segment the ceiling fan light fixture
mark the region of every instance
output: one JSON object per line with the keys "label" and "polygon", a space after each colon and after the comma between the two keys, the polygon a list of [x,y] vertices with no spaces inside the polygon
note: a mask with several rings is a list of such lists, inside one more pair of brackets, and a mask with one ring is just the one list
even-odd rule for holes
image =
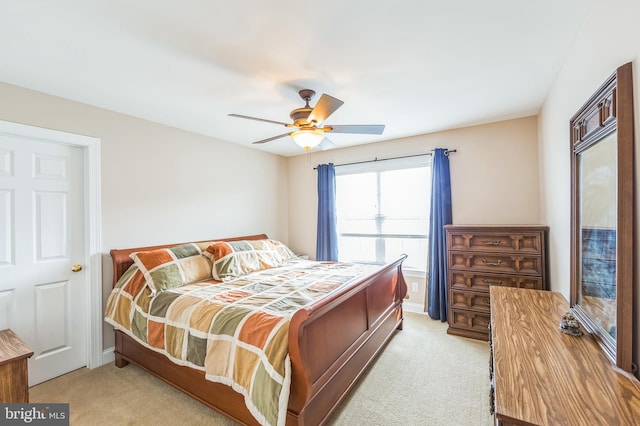
{"label": "ceiling fan light fixture", "polygon": [[325,138],[324,131],[315,129],[310,130],[306,130],[302,129],[291,133],[292,138],[296,144],[308,151],[320,144],[320,142]]}
{"label": "ceiling fan light fixture", "polygon": [[[345,102],[324,93],[313,107],[308,104],[315,93],[312,89],[304,89],[299,91],[299,95],[305,103],[304,107],[295,109],[290,113],[290,117],[293,122],[289,123],[260,118],[237,114],[229,114],[230,116],[281,125],[289,129],[293,128],[297,130],[253,142],[253,144],[261,144],[273,141],[290,135],[295,143],[309,152],[313,148],[325,141],[325,132],[333,133],[347,133],[380,135],[384,132],[385,125],[332,125],[324,124],[326,119],[336,111]],[[323,147],[331,142],[327,139]]]}

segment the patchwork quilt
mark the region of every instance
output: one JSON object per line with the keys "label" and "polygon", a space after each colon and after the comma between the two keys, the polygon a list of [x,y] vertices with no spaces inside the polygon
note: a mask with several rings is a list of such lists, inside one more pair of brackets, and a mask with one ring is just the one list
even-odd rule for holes
{"label": "patchwork quilt", "polygon": [[278,268],[267,269],[221,282],[213,280],[192,283],[153,294],[140,270],[134,265],[122,276],[112,291],[107,302],[105,321],[132,337],[146,347],[164,354],[175,363],[204,371],[207,379],[228,385],[244,396],[248,409],[262,425],[285,425],[291,370],[288,352],[288,337],[289,321],[296,311],[377,270],[378,266],[346,263],[326,263],[295,259]]}

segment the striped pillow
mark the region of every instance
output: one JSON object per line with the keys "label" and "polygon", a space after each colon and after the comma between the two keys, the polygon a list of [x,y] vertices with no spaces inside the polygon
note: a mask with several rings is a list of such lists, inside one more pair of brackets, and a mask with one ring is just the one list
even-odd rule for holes
{"label": "striped pillow", "polygon": [[209,246],[203,253],[203,255],[209,257],[213,263],[212,272],[213,278],[219,280],[234,277],[265,269],[281,266],[283,259],[271,240],[241,240],[243,241],[221,242],[217,242]]}
{"label": "striped pillow", "polygon": [[154,293],[173,288],[186,284],[211,278],[212,264],[202,253],[201,244],[188,243],[168,248],[132,253],[130,256],[145,276],[148,285]]}

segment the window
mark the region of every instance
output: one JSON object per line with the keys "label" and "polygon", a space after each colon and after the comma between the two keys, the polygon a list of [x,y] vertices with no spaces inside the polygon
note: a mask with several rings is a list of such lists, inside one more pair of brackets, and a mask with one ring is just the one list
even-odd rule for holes
{"label": "window", "polygon": [[336,204],[338,235],[338,251],[340,261],[355,261],[369,263],[386,263],[394,260],[403,253],[409,255],[402,268],[427,271],[427,258],[431,177],[431,161],[429,156],[412,157],[341,166],[336,168]]}

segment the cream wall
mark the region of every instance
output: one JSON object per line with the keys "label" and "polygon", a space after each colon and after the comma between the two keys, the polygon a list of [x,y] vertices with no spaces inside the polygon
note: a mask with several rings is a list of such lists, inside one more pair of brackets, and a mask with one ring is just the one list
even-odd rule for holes
{"label": "cream wall", "polygon": [[[5,84],[0,83],[0,120],[8,121],[101,138],[101,180],[103,275],[104,302],[112,284],[111,260],[108,254],[110,249],[207,239],[211,238],[260,233],[288,242],[287,171],[285,158],[213,139],[124,115]],[[105,349],[113,346],[113,334],[106,324],[103,339]]]}
{"label": "cream wall", "polygon": [[[640,118],[640,106],[638,102],[640,75],[638,60],[640,53],[640,27],[638,20],[640,16],[640,3],[636,0],[594,0],[583,25],[545,102],[539,116],[539,128],[540,184],[543,207],[542,219],[551,227],[550,249],[552,290],[561,291],[568,300],[570,283],[570,168],[569,119],[615,69],[627,62],[633,61],[635,121],[635,165],[640,164]],[[634,363],[638,364],[640,349],[640,288],[635,278],[634,333],[635,348]],[[635,185],[636,225],[640,224],[640,209],[637,195],[640,188],[639,172],[636,165]],[[640,250],[635,251],[635,265],[640,264]],[[640,247],[640,242],[636,231],[636,247]]]}
{"label": "cream wall", "polygon": [[[311,258],[315,258],[316,236],[317,194],[316,165],[331,162],[335,164],[425,153],[439,147],[458,150],[450,155],[453,215],[453,224],[540,224],[540,213],[538,183],[537,117],[527,117],[519,119],[388,141],[368,145],[324,151],[292,157],[288,159],[289,189],[289,245],[295,252],[308,254]],[[418,302],[413,299],[419,295],[412,295],[412,302]]]}

